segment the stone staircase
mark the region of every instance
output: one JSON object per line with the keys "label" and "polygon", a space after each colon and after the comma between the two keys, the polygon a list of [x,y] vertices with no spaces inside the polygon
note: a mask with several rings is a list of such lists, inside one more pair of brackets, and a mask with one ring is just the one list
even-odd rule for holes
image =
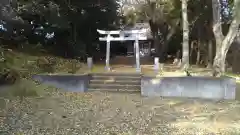
{"label": "stone staircase", "polygon": [[88,90],[91,91],[114,91],[131,92],[135,92],[140,91],[141,87],[141,76],[140,74],[126,73],[93,73],[91,77]]}

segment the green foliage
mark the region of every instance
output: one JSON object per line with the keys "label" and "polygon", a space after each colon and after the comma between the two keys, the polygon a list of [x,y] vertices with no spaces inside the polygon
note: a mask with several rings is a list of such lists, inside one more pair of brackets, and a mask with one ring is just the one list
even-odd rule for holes
{"label": "green foliage", "polygon": [[13,56],[11,52],[12,51],[8,51],[11,53],[7,53],[5,52],[9,50],[3,49],[5,48],[0,47],[0,54],[1,52],[0,57],[0,61],[1,59],[0,64],[0,72],[2,72],[6,70],[7,69],[9,69],[14,62],[14,60],[12,56]]}
{"label": "green foliage", "polygon": [[236,12],[236,15],[239,22],[240,22],[240,1],[238,0],[237,1],[237,3],[235,8]]}
{"label": "green foliage", "polygon": [[155,1],[148,1],[140,6],[139,7],[136,12],[140,19],[148,21],[148,20],[152,20],[155,23],[161,24],[161,23],[170,21],[170,19],[180,18],[180,12],[181,8],[180,1],[174,0],[167,1],[161,0],[157,0]]}
{"label": "green foliage", "polygon": [[127,25],[131,26],[135,24],[138,20],[140,20],[140,17],[139,19],[140,16],[138,16],[136,12],[133,10],[129,10],[131,11],[127,12],[124,18],[124,22],[126,26]]}
{"label": "green foliage", "polygon": [[[36,45],[39,41],[43,46],[45,48],[52,48],[53,53],[63,56],[68,52],[69,57],[75,58],[76,57],[86,57],[86,52],[90,53],[93,47],[94,49],[93,43],[98,42],[98,34],[96,29],[112,29],[118,27],[119,20],[117,13],[118,5],[116,0],[94,0],[82,1],[76,0],[60,1],[52,0],[48,1],[40,0],[21,0],[17,1],[13,1],[10,5],[5,3],[1,5],[2,8],[8,8],[12,10],[14,15],[10,16],[10,15],[4,12],[1,13],[0,20],[4,18],[4,22],[0,22],[2,24],[9,30],[6,32],[2,33],[4,38],[4,42],[13,43],[13,40],[17,45],[23,41],[28,41]],[[52,33],[54,32],[55,36],[51,39],[45,38],[46,34]],[[15,20],[17,15],[18,21]]]}

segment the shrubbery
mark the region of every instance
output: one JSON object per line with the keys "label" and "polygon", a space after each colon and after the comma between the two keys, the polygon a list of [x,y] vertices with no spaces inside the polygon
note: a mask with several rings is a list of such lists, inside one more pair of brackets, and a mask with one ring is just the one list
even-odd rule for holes
{"label": "shrubbery", "polygon": [[33,74],[52,73],[69,73],[73,74],[77,72],[81,67],[82,69],[82,64],[77,60],[69,59],[65,59],[47,55],[45,54],[34,56],[30,55],[25,52],[19,52],[15,50],[11,50],[0,48],[1,55],[0,56],[0,87],[4,87],[0,89],[0,96],[18,96],[22,98],[24,97],[33,96],[38,96],[40,91],[42,91],[43,88],[38,84],[33,81],[32,81],[31,77]]}
{"label": "shrubbery", "polygon": [[36,63],[39,68],[40,72],[44,72],[51,73],[55,72],[56,60],[55,60],[52,58],[43,57],[38,59],[37,58],[37,63]]}

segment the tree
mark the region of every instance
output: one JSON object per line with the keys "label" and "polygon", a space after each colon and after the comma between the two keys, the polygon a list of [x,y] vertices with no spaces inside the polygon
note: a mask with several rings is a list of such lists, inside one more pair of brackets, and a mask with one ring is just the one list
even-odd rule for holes
{"label": "tree", "polygon": [[213,68],[213,76],[221,76],[225,71],[225,61],[227,53],[237,34],[239,29],[240,19],[240,14],[239,10],[240,6],[240,0],[234,0],[233,5],[234,9],[233,10],[233,14],[231,23],[229,27],[228,33],[224,36],[222,29],[221,13],[220,0],[212,0],[213,21],[213,30],[216,42],[216,54],[214,59]]}
{"label": "tree", "polygon": [[138,20],[144,21],[149,23],[151,30],[154,43],[154,47],[156,51],[156,57],[159,57],[160,62],[162,67],[165,61],[168,44],[178,28],[178,27],[180,23],[180,2],[177,0],[163,1],[165,0],[144,0],[142,1],[138,0],[140,1],[138,7],[136,11],[137,19]]}
{"label": "tree", "polygon": [[182,69],[188,69],[189,65],[189,31],[188,18],[187,5],[188,0],[182,0],[182,14],[183,30],[183,36],[182,51]]}
{"label": "tree", "polygon": [[191,55],[190,53],[191,62],[197,65],[204,64],[205,66],[208,65],[208,67],[211,67],[213,59],[212,53],[211,53],[214,48],[213,48],[211,44],[213,41],[212,24],[212,10],[211,1],[207,0],[202,0],[198,1],[194,0],[192,0],[188,2],[188,11],[189,31],[189,40],[191,44]]}
{"label": "tree", "polygon": [[[11,35],[6,37],[13,37],[14,34],[17,37],[24,37],[25,41],[32,41],[32,39],[36,39],[36,43],[37,42],[41,41],[42,44],[47,44],[49,40],[46,35],[50,33],[55,33],[51,39],[54,43],[50,45],[52,46],[54,52],[61,51],[60,55],[62,56],[66,54],[70,57],[78,57],[86,54],[86,52],[95,54],[92,52],[96,50],[95,43],[98,43],[98,36],[97,29],[105,29],[117,27],[118,23],[118,17],[117,13],[118,5],[116,0],[90,0],[86,1],[70,0],[56,1],[58,0],[51,0],[47,1],[43,0],[4,0],[0,2],[0,8],[4,9],[0,11],[0,21],[3,22],[1,25],[8,29],[7,32],[4,32],[4,35]],[[15,41],[8,38],[8,41]],[[22,27],[15,27],[20,26]]]}

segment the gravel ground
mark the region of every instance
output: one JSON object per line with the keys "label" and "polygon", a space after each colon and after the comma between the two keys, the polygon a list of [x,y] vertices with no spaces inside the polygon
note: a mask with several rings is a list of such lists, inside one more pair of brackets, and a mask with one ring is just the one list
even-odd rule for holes
{"label": "gravel ground", "polygon": [[0,112],[0,134],[35,135],[72,135],[76,134],[87,135],[154,135],[206,135],[210,134],[229,135],[235,135],[240,134],[240,103],[236,101],[208,101],[189,99],[157,98],[151,98],[141,97],[139,93],[104,93],[98,92],[83,94],[54,92],[46,96],[35,98],[26,98],[23,100],[13,99],[15,100],[0,99],[0,107],[2,108]]}

